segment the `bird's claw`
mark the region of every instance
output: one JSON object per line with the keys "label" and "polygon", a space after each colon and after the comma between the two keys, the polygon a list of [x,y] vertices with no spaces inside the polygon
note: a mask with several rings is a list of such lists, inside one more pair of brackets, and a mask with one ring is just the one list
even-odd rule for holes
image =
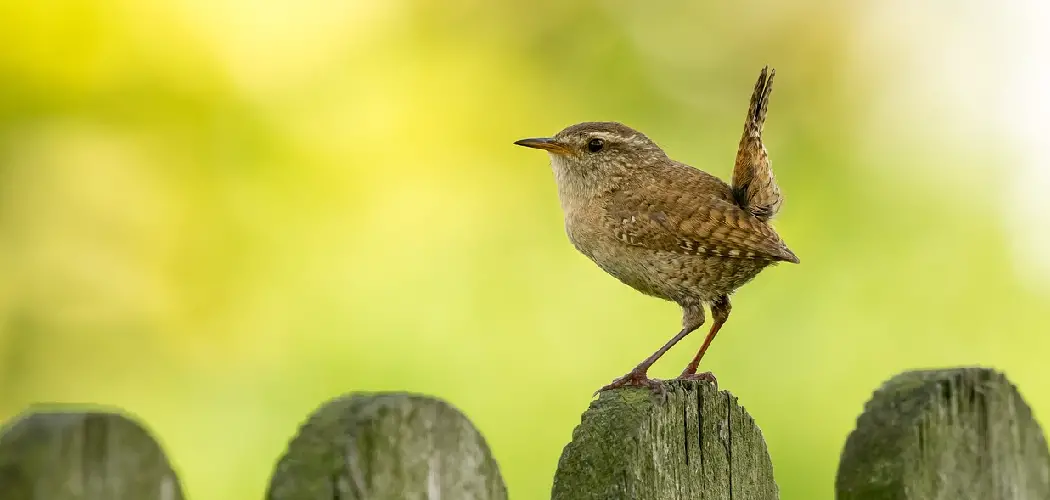
{"label": "bird's claw", "polygon": [[641,371],[636,369],[606,385],[594,393],[595,396],[602,392],[624,387],[647,387],[656,394],[663,394],[665,391],[662,381],[657,379],[649,379],[645,371]]}
{"label": "bird's claw", "polygon": [[701,381],[706,381],[712,383],[717,391],[718,385],[717,379],[712,372],[690,373],[688,371],[683,373],[676,379],[680,380]]}

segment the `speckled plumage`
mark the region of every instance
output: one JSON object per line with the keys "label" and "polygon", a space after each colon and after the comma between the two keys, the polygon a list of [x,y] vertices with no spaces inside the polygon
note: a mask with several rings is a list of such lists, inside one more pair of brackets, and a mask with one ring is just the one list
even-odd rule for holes
{"label": "speckled plumage", "polygon": [[530,139],[517,142],[521,145],[549,150],[565,220],[567,234],[575,247],[609,274],[642,293],[678,303],[683,309],[683,331],[628,375],[606,388],[638,383],[653,384],[645,376],[645,370],[672,345],[705,322],[702,304],[710,304],[715,323],[698,355],[682,375],[686,378],[714,378],[709,374],[695,375],[696,366],[711,340],[730,313],[729,295],[770,265],[779,261],[800,262],[768,223],[783,203],[761,136],[774,74],[763,69],[751,100],[733,174],[733,186],[712,175],[669,158],[662,149],[642,133],[615,122],[588,122],[570,126],[550,139]]}
{"label": "speckled plumage", "polygon": [[764,68],[757,82],[750,102],[745,129],[739,145],[732,179],[733,183],[734,197],[738,205],[746,209],[759,220],[767,221],[777,214],[782,203],[782,198],[780,190],[776,183],[767,151],[761,139],[762,129],[767,111],[775,71]]}

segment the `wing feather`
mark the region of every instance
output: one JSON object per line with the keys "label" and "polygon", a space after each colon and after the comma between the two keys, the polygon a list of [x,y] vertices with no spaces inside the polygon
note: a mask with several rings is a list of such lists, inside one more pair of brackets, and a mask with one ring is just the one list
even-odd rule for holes
{"label": "wing feather", "polygon": [[[688,255],[711,255],[729,258],[740,258],[795,262],[799,261],[770,226],[733,203],[731,188],[720,180],[691,167],[680,165],[678,176],[654,176],[654,178],[678,178],[677,184],[662,184],[652,180],[610,193],[606,207],[607,226],[616,238],[629,245]],[[682,173],[692,171],[683,180]]]}

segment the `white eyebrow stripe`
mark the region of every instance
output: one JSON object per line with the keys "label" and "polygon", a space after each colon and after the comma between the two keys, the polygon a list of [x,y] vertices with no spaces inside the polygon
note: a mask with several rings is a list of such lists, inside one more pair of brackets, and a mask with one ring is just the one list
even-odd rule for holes
{"label": "white eyebrow stripe", "polygon": [[630,143],[640,145],[647,143],[640,134],[632,134],[628,136],[621,136],[613,133],[602,131],[591,132],[590,136],[600,138],[606,140],[621,140]]}

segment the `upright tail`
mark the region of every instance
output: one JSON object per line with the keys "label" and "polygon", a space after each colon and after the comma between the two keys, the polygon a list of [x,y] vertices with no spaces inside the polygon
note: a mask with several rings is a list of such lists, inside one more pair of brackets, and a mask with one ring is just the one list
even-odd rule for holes
{"label": "upright tail", "polygon": [[733,173],[732,184],[736,203],[760,220],[767,221],[777,214],[783,200],[772,170],[772,166],[761,138],[762,131],[767,112],[775,70],[766,67],[763,68],[756,83],[747,114],[744,133],[740,142]]}

